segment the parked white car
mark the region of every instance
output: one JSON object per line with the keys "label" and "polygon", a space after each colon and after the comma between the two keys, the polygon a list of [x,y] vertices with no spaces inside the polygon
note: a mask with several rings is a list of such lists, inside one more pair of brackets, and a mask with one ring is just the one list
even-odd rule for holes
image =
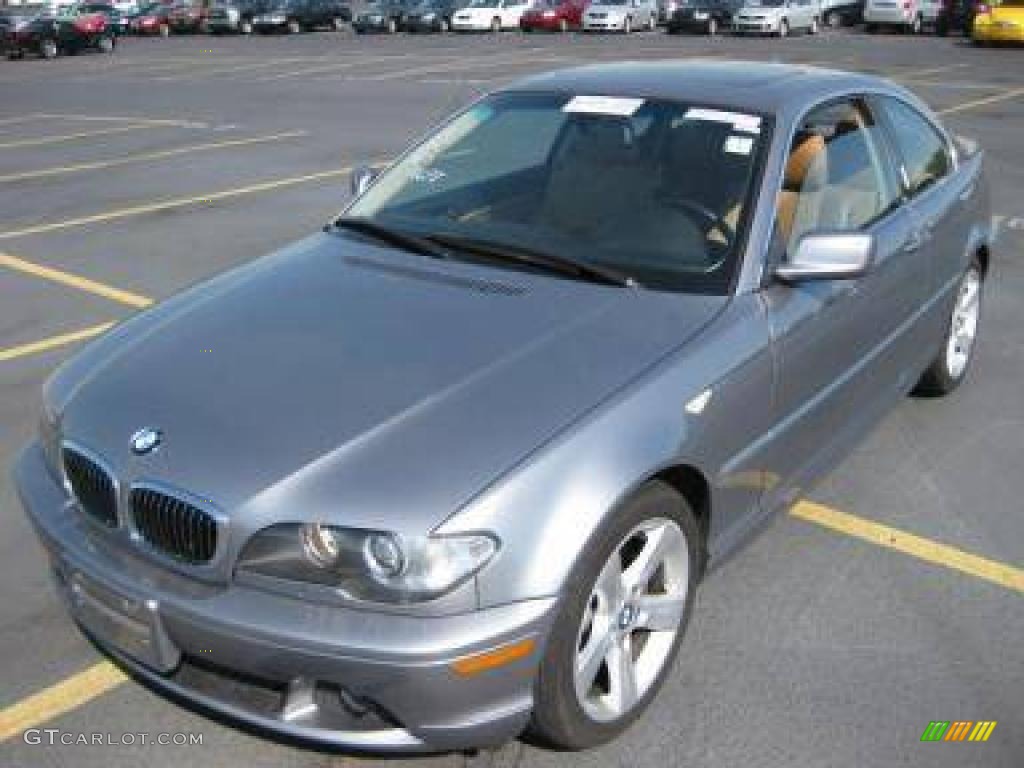
{"label": "parked white car", "polygon": [[794,32],[803,31],[813,35],[819,31],[821,10],[819,0],[753,0],[750,4],[746,5],[733,17],[733,32],[740,33],[766,34],[785,37]]}
{"label": "parked white car", "polygon": [[657,23],[657,11],[656,0],[595,0],[587,8],[583,15],[582,22],[582,31],[614,31],[626,33],[643,28],[653,30]]}
{"label": "parked white car", "polygon": [[489,31],[498,32],[504,29],[518,29],[522,15],[531,6],[531,0],[472,0],[471,4],[455,13],[452,19],[452,30],[457,31]]}
{"label": "parked white car", "polygon": [[942,7],[942,0],[866,0],[863,16],[866,28],[869,33],[877,32],[884,27],[896,28],[914,34],[920,33],[926,25],[934,25]]}

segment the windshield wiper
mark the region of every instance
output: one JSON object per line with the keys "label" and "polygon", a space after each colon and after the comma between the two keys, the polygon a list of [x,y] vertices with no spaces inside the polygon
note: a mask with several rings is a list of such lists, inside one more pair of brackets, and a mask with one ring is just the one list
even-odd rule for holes
{"label": "windshield wiper", "polygon": [[428,241],[493,260],[513,262],[531,267],[600,283],[635,288],[643,287],[637,280],[616,270],[577,260],[563,255],[542,251],[526,246],[497,242],[460,235],[436,233],[424,236]]}
{"label": "windshield wiper", "polygon": [[370,219],[353,217],[341,217],[334,222],[334,226],[341,229],[346,229],[375,239],[404,250],[437,259],[449,259],[449,254],[441,247],[427,239],[401,230],[378,223]]}

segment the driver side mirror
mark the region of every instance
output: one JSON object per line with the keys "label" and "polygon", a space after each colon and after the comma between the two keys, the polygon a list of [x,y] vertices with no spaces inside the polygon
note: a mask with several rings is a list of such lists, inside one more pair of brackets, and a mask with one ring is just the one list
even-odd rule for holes
{"label": "driver side mirror", "polygon": [[372,184],[379,174],[379,171],[369,166],[359,166],[352,171],[350,178],[350,189],[353,197],[358,197]]}
{"label": "driver side mirror", "polygon": [[802,236],[792,257],[775,268],[775,277],[786,283],[826,280],[847,280],[861,277],[869,271],[874,259],[875,241],[873,235],[857,232],[841,233],[810,233]]}

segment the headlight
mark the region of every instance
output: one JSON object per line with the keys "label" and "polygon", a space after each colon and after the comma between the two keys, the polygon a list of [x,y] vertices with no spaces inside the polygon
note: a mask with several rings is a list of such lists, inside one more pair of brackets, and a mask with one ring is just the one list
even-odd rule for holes
{"label": "headlight", "polygon": [[486,534],[471,534],[452,536],[405,536],[391,532],[344,528],[318,523],[273,525],[254,535],[244,549],[238,563],[238,571],[293,581],[318,583],[335,588],[344,595],[353,599],[384,603],[404,603],[430,600],[450,591],[468,579],[487,563],[497,550],[497,540]]}

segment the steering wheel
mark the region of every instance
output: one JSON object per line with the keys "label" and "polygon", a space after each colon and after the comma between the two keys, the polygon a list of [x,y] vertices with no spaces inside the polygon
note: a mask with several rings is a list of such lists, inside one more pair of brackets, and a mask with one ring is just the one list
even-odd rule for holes
{"label": "steering wheel", "polygon": [[706,237],[716,230],[720,232],[725,241],[726,247],[730,247],[734,242],[736,235],[735,231],[723,217],[704,205],[691,199],[669,196],[665,196],[661,199],[668,204],[678,209],[695,221]]}

